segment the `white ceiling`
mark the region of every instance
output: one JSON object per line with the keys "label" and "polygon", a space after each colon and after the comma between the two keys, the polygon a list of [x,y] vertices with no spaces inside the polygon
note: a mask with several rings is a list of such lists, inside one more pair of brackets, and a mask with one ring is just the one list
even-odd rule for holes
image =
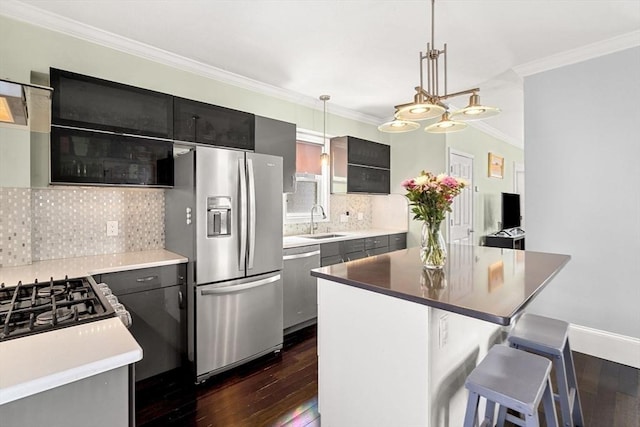
{"label": "white ceiling", "polygon": [[[323,107],[318,95],[331,94],[328,110],[336,113],[354,110],[374,124],[391,119],[394,105],[410,101],[419,82],[419,52],[424,51],[431,36],[431,1],[373,0],[110,0],[0,0],[0,14],[21,18],[46,13],[40,24],[46,26],[60,15],[68,25],[76,25],[80,34],[101,30],[213,67],[260,82],[289,94],[300,94],[302,99],[315,100],[317,109]],[[435,42],[438,49],[447,42],[449,93],[480,86],[482,103],[502,108],[502,115],[486,121],[484,129],[517,145],[523,144],[523,103],[522,76],[528,74],[605,53],[640,44],[640,0],[437,0],[435,6]],[[459,97],[450,101],[456,106],[465,106],[467,98]]]}

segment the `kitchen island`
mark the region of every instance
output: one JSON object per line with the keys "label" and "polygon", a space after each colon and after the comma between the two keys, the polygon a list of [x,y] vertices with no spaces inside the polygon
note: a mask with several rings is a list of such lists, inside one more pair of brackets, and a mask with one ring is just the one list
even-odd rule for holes
{"label": "kitchen island", "polygon": [[447,263],[442,271],[422,270],[418,247],[313,270],[312,275],[318,278],[318,349],[319,407],[323,426],[368,425],[438,426],[443,425],[462,425],[466,402],[465,379],[491,346],[503,341],[508,328],[527,305],[569,261],[570,256],[535,252],[474,246],[450,245]]}

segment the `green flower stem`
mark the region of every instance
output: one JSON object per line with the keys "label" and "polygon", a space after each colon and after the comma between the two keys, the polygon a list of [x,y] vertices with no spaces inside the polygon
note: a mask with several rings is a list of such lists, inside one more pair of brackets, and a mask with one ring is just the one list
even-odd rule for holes
{"label": "green flower stem", "polygon": [[425,230],[423,232],[422,243],[421,257],[423,264],[429,268],[438,268],[444,266],[446,259],[446,249],[441,246],[440,235],[440,222],[431,222],[427,221],[424,225]]}

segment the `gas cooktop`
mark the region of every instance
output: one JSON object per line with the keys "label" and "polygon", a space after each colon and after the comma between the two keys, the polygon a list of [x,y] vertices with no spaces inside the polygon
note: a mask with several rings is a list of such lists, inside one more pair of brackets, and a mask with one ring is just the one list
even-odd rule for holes
{"label": "gas cooktop", "polygon": [[95,288],[87,278],[77,278],[27,284],[20,282],[15,286],[0,285],[0,341],[6,340],[98,320],[115,316],[115,310],[100,290]]}

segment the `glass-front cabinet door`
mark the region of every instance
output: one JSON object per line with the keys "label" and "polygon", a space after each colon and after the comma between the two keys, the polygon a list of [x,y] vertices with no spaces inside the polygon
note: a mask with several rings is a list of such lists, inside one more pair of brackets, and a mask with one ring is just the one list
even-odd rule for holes
{"label": "glass-front cabinet door", "polygon": [[191,100],[174,97],[174,134],[175,140],[193,142],[217,146],[253,151],[255,147],[254,135],[255,129],[255,119],[253,114]]}
{"label": "glass-front cabinet door", "polygon": [[173,186],[173,145],[171,141],[83,130],[52,126],[51,141],[51,184],[120,184],[140,186],[159,186],[164,187]]}
{"label": "glass-front cabinet door", "polygon": [[173,138],[173,97],[170,95],[57,69],[51,68],[50,73],[51,84],[54,89],[52,101],[52,123],[57,125],[99,130],[169,139]]}

